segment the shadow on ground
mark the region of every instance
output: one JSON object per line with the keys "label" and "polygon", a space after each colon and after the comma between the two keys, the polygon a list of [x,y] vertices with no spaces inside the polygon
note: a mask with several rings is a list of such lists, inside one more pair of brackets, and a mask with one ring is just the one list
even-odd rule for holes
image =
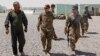
{"label": "shadow on ground", "polygon": [[98,34],[100,33],[94,32],[87,32],[87,34]]}
{"label": "shadow on ground", "polygon": [[22,55],[25,56],[42,56],[40,55]]}
{"label": "shadow on ground", "polygon": [[61,38],[57,38],[56,41],[66,40],[68,39]]}
{"label": "shadow on ground", "polygon": [[[85,52],[77,50],[75,50],[76,55],[73,56],[97,56],[95,53]],[[70,56],[64,53],[50,53],[50,56]],[[42,56],[40,55],[24,55],[27,56]]]}
{"label": "shadow on ground", "polygon": [[63,53],[51,53],[50,56],[69,56]]}
{"label": "shadow on ground", "polygon": [[81,56],[98,56],[94,53],[92,53],[80,51],[76,50],[75,53],[76,51],[76,55]]}
{"label": "shadow on ground", "polygon": [[[86,52],[76,50],[75,52],[77,54],[73,56],[98,56],[94,53]],[[51,53],[50,56],[69,56],[69,55],[62,53]]]}
{"label": "shadow on ground", "polygon": [[82,36],[79,38],[91,38],[88,36]]}
{"label": "shadow on ground", "polygon": [[20,56],[31,56],[29,55],[17,55]]}

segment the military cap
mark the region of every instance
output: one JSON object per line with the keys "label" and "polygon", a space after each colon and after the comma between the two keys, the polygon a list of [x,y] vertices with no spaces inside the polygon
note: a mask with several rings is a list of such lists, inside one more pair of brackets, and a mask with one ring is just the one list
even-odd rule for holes
{"label": "military cap", "polygon": [[85,5],[85,8],[88,8],[88,5]]}
{"label": "military cap", "polygon": [[73,5],[72,9],[74,10],[75,9],[79,10],[78,9],[78,5]]}

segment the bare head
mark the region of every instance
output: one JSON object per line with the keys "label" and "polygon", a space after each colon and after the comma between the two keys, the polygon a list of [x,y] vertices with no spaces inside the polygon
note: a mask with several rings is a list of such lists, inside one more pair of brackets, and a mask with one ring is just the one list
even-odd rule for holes
{"label": "bare head", "polygon": [[18,1],[17,1],[13,3],[14,10],[16,11],[16,12],[20,10],[20,5]]}
{"label": "bare head", "polygon": [[55,9],[55,4],[51,4],[51,8],[54,9]]}
{"label": "bare head", "polygon": [[47,6],[46,4],[44,8],[45,12],[49,12],[50,8],[50,5],[48,3]]}

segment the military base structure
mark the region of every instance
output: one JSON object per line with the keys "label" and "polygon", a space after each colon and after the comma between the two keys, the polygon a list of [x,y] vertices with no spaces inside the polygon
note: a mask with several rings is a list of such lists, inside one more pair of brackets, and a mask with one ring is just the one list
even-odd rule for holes
{"label": "military base structure", "polygon": [[[87,5],[89,6],[89,10],[91,14],[91,15],[98,16],[100,15],[100,4],[82,4],[78,4],[80,14],[82,14],[83,10],[84,12],[84,7]],[[71,11],[73,5],[71,4],[55,4],[56,6],[55,13],[58,14],[69,14]],[[28,12],[31,13],[29,12],[36,14],[38,14],[42,12],[43,11],[43,7],[22,7],[22,10],[26,11],[24,12]],[[2,13],[6,11],[9,11],[9,8],[8,10],[4,9],[6,8],[0,5],[0,13]]]}
{"label": "military base structure", "polygon": [[[92,15],[96,16],[100,15],[100,4],[82,4],[78,4],[80,14],[82,14],[83,10],[84,12],[84,7],[87,5],[89,6],[89,10],[91,14]],[[73,5],[69,4],[56,4],[55,13],[58,14],[69,14],[71,11]],[[43,11],[43,7],[37,7],[31,8],[33,7],[27,8],[25,8],[25,7],[21,9],[25,10],[26,13],[26,10],[30,9],[31,11],[32,9],[32,13],[37,13],[37,14],[42,12]]]}
{"label": "military base structure", "polygon": [[[87,5],[89,6],[89,11],[90,11],[92,15],[98,16],[100,13],[100,4],[82,4],[78,4],[80,14],[81,13],[84,11],[84,7]],[[67,4],[56,4],[56,13],[59,14],[69,14],[71,12],[72,6],[73,5]],[[92,12],[92,10],[93,10],[93,11]]]}
{"label": "military base structure", "polygon": [[0,5],[0,13],[5,13],[6,7]]}

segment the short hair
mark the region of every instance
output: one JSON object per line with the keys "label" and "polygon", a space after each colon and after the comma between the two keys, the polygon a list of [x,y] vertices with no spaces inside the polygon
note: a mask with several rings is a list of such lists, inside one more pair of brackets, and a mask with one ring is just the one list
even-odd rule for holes
{"label": "short hair", "polygon": [[51,4],[51,7],[55,7],[55,4]]}
{"label": "short hair", "polygon": [[19,4],[18,0],[17,2],[16,0],[13,4],[13,6]]}
{"label": "short hair", "polygon": [[50,5],[48,4],[46,4],[44,8],[50,8]]}

